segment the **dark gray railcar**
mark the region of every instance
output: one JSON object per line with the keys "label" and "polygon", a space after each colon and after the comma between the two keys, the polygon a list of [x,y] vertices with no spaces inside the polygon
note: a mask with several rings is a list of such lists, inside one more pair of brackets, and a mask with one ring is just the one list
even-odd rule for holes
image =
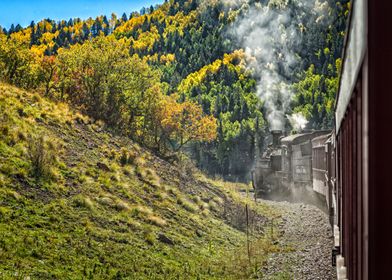
{"label": "dark gray railcar", "polygon": [[328,150],[329,152],[328,146],[328,142],[331,136],[330,134],[326,134],[315,138],[312,141],[312,163],[313,185],[313,190],[318,193],[326,197],[327,201],[328,191]]}
{"label": "dark gray railcar", "polygon": [[331,131],[317,131],[313,132],[291,135],[281,139],[282,161],[282,185],[288,189],[302,187],[311,190],[313,181],[312,170],[312,139],[313,139],[321,135],[328,135]]}
{"label": "dark gray railcar", "polygon": [[316,137],[329,134],[331,131],[317,131],[291,135],[286,137],[282,137],[283,133],[279,131],[272,131],[273,142],[264,154],[262,158],[258,160],[252,172],[253,185],[257,196],[267,198],[281,194],[288,194],[294,189],[302,189],[312,191],[312,144],[311,140]]}

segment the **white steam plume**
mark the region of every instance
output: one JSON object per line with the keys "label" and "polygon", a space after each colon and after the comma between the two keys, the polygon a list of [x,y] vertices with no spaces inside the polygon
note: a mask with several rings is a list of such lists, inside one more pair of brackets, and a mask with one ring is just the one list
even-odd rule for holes
{"label": "white steam plume", "polygon": [[295,131],[299,132],[305,129],[307,124],[308,124],[308,121],[303,114],[299,113],[295,113],[290,116],[287,116],[289,120],[291,125]]}
{"label": "white steam plume", "polygon": [[[288,0],[271,0],[268,6],[264,6],[257,4],[250,6],[247,4],[242,5],[242,15],[238,17],[229,30],[229,36],[236,39],[247,55],[247,65],[254,73],[258,77],[257,86],[257,94],[264,103],[266,111],[266,116],[271,130],[283,130],[286,122],[285,117],[290,108],[289,107],[293,96],[293,92],[290,87],[288,77],[294,74],[292,70],[300,61],[295,52],[302,42],[302,36],[301,34],[304,30],[303,22],[307,20],[312,20],[317,23],[316,19],[318,19],[324,15],[328,9],[328,3],[317,0],[292,1],[288,6]],[[236,1],[232,0],[220,0],[229,7],[233,6]]]}

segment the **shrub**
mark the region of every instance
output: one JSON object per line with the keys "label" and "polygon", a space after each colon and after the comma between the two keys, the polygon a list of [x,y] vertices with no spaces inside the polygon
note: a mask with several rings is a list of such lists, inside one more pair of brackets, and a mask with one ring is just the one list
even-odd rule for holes
{"label": "shrub", "polygon": [[115,209],[119,211],[125,211],[130,210],[130,206],[126,202],[121,200],[117,200],[115,205]]}
{"label": "shrub", "polygon": [[123,171],[123,173],[124,175],[129,177],[132,173],[131,172],[129,169],[124,168]]}
{"label": "shrub", "polygon": [[133,150],[129,151],[128,156],[128,163],[130,164],[134,164],[137,158],[137,154],[133,151],[131,151]]}
{"label": "shrub", "polygon": [[9,132],[9,130],[10,130],[8,125],[2,124],[0,127],[0,136],[8,136]]}
{"label": "shrub", "polygon": [[31,163],[31,170],[33,177],[40,178],[49,176],[51,172],[51,166],[55,163],[56,159],[53,151],[54,151],[55,147],[53,143],[47,140],[42,136],[30,136],[28,143],[28,151],[27,151],[29,159]]}
{"label": "shrub", "polygon": [[111,160],[115,160],[117,156],[117,151],[115,149],[111,149],[108,153],[108,158]]}
{"label": "shrub", "polygon": [[219,205],[222,205],[224,202],[222,198],[217,196],[216,195],[213,199],[213,201]]}
{"label": "shrub", "polygon": [[167,191],[169,194],[170,195],[173,197],[179,197],[180,195],[179,191],[177,189],[173,188],[168,188]]}
{"label": "shrub", "polygon": [[189,159],[185,157],[181,159],[181,163],[180,168],[182,173],[187,176],[194,174],[196,171],[197,170],[194,163]]}
{"label": "shrub", "polygon": [[5,219],[10,211],[9,210],[8,208],[0,206],[0,219]]}
{"label": "shrub", "polygon": [[204,209],[201,213],[202,215],[206,217],[209,216],[210,212],[208,209]]}
{"label": "shrub", "polygon": [[154,170],[150,169],[146,169],[146,174],[145,178],[147,182],[151,184],[151,185],[156,187],[160,187],[160,179],[159,177]]}
{"label": "shrub", "polygon": [[121,165],[124,166],[127,164],[128,164],[128,154],[126,149],[124,148],[122,148],[121,151],[120,159],[119,160]]}
{"label": "shrub", "polygon": [[90,127],[96,132],[101,132],[103,131],[105,127],[105,123],[101,120],[96,120],[98,121],[94,121],[96,122],[90,125]]}
{"label": "shrub", "polygon": [[159,187],[161,186],[160,182],[160,178],[156,173],[155,171],[149,168],[145,168],[138,165],[135,168],[135,172],[138,177],[143,181],[154,187]]}
{"label": "shrub", "polygon": [[155,193],[153,197],[155,197],[153,198],[159,201],[162,201],[168,198],[168,195],[166,193],[158,191],[158,192]]}
{"label": "shrub", "polygon": [[23,108],[17,108],[17,112],[20,117],[27,117],[28,115],[24,110]]}
{"label": "shrub", "polygon": [[108,197],[104,196],[106,197],[103,197],[97,198],[97,200],[101,205],[113,207],[114,206],[114,202],[112,198]]}
{"label": "shrub", "polygon": [[214,200],[210,200],[208,204],[209,205],[209,209],[216,212],[220,209],[219,208],[217,204]]}
{"label": "shrub", "polygon": [[155,245],[154,244],[156,241],[156,235],[152,232],[145,232],[144,236],[147,243],[151,245]]}
{"label": "shrub", "polygon": [[32,96],[32,98],[33,102],[38,103],[42,103],[42,99],[40,95],[36,93]]}
{"label": "shrub", "polygon": [[93,209],[93,203],[90,198],[84,196],[80,194],[78,195],[76,195],[72,200],[74,206],[80,208],[85,208],[91,210]]}
{"label": "shrub", "polygon": [[186,210],[190,212],[195,213],[197,211],[197,207],[192,203],[185,199],[180,197],[180,198],[177,199],[177,203],[180,205]]}
{"label": "shrub", "polygon": [[131,209],[131,214],[133,217],[137,217],[141,218],[142,217],[151,216],[152,214],[153,213],[151,209],[147,207],[139,205]]}
{"label": "shrub", "polygon": [[76,113],[74,119],[78,124],[83,124],[87,125],[89,122],[90,121],[88,116],[83,115],[79,113]]}
{"label": "shrub", "polygon": [[27,138],[24,132],[22,131],[18,131],[17,136],[20,141],[26,141],[27,139]]}

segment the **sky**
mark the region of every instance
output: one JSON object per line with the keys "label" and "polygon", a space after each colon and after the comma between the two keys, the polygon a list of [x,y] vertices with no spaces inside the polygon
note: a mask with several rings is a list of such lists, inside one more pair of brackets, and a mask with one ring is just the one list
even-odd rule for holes
{"label": "sky", "polygon": [[109,18],[113,11],[120,17],[125,12],[128,16],[133,11],[139,11],[143,7],[149,7],[152,5],[163,3],[163,0],[69,0],[65,1],[41,0],[0,0],[0,25],[8,29],[13,24],[19,24],[23,27],[28,26],[33,19],[36,23],[45,18],[49,18],[55,20],[68,20],[71,18],[77,18],[86,19],[90,17],[96,18],[94,17],[101,15],[107,15]]}

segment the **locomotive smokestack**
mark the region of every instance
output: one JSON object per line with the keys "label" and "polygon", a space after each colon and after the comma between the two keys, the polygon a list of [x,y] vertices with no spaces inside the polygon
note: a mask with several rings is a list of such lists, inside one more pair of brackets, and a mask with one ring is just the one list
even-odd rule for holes
{"label": "locomotive smokestack", "polygon": [[278,148],[280,145],[280,137],[281,137],[283,133],[282,130],[275,130],[271,131],[271,132],[273,139],[273,143],[272,143],[274,148]]}

